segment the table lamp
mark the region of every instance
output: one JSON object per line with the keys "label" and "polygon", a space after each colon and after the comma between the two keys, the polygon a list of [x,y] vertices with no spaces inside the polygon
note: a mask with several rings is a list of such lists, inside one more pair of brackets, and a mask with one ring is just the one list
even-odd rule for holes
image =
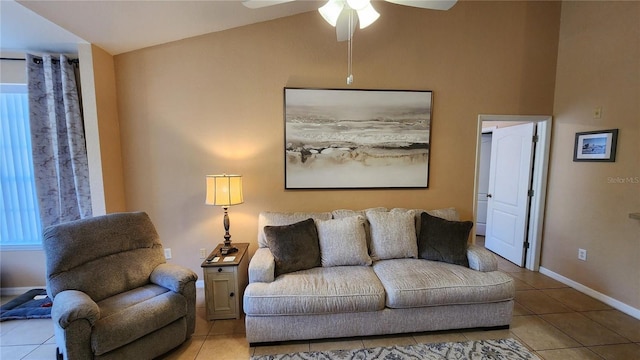
{"label": "table lamp", "polygon": [[222,206],[224,210],[224,218],[223,222],[225,231],[224,239],[224,245],[221,249],[221,254],[225,255],[236,252],[238,249],[231,245],[231,236],[229,232],[230,224],[228,214],[228,207],[234,205],[243,204],[242,185],[242,175],[231,175],[224,174],[220,175],[206,175],[206,199],[205,203],[208,205]]}

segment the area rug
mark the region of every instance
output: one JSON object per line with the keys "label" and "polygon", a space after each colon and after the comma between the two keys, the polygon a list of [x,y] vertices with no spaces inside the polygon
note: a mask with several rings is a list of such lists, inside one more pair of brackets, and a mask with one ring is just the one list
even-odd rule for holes
{"label": "area rug", "polygon": [[529,352],[527,348],[514,339],[500,339],[498,340],[483,340],[463,342],[455,342],[386,347],[381,347],[365,349],[307,352],[275,355],[253,356],[250,360],[383,360],[411,360],[415,359],[424,360],[523,360],[541,360],[537,356]]}
{"label": "area rug", "polygon": [[33,319],[50,318],[52,302],[46,295],[46,290],[42,289],[32,289],[8,302],[0,307],[0,321],[11,320]]}

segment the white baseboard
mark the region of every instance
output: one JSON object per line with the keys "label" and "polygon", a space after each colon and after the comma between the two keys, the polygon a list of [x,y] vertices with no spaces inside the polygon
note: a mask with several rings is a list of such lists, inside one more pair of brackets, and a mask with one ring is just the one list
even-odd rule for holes
{"label": "white baseboard", "polygon": [[640,320],[640,310],[592,289],[572,280],[541,266],[539,272],[554,279],[598,300],[610,306],[635,318]]}
{"label": "white baseboard", "polygon": [[32,289],[46,289],[46,285],[36,285],[38,286],[24,287],[16,287],[4,288],[0,288],[0,296],[14,296],[21,295],[26,292]]}
{"label": "white baseboard", "polygon": [[486,236],[486,223],[476,223],[476,235]]}

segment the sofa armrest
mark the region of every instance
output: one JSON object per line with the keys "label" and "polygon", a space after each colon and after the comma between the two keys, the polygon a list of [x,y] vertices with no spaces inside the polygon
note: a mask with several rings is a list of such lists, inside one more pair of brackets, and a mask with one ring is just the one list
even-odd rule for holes
{"label": "sofa armrest", "polygon": [[77,320],[87,320],[92,327],[100,317],[100,310],[98,306],[86,293],[75,290],[65,290],[57,294],[54,299],[52,309],[52,317],[53,321],[58,323],[61,328],[65,329],[72,323]]}
{"label": "sofa armrest", "polygon": [[267,282],[265,283],[273,282],[275,278],[275,259],[269,248],[258,248],[251,259],[248,268],[249,283],[260,282]]}
{"label": "sofa armrest", "polygon": [[197,280],[198,276],[191,270],[177,265],[164,263],[157,266],[150,275],[150,281],[155,284],[166,288],[178,293],[183,293],[185,285],[190,282],[194,282]]}
{"label": "sofa armrest", "polygon": [[475,245],[470,245],[467,250],[467,256],[470,268],[478,271],[487,272],[494,271],[498,270],[498,265],[497,260],[494,254],[482,247]]}

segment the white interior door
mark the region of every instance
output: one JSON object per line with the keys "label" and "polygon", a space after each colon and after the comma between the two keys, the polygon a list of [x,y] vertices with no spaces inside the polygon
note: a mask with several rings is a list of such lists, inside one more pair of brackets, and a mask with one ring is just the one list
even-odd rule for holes
{"label": "white interior door", "polygon": [[481,139],[481,146],[479,168],[479,176],[478,189],[477,206],[476,229],[476,234],[484,236],[486,232],[487,208],[488,199],[487,197],[489,185],[490,164],[491,156],[491,143],[492,133],[483,133]]}
{"label": "white interior door", "polygon": [[495,129],[492,136],[492,145],[489,182],[485,247],[519,266],[524,266],[524,242],[526,238],[526,228],[529,205],[529,188],[531,181],[535,123],[526,124]]}

